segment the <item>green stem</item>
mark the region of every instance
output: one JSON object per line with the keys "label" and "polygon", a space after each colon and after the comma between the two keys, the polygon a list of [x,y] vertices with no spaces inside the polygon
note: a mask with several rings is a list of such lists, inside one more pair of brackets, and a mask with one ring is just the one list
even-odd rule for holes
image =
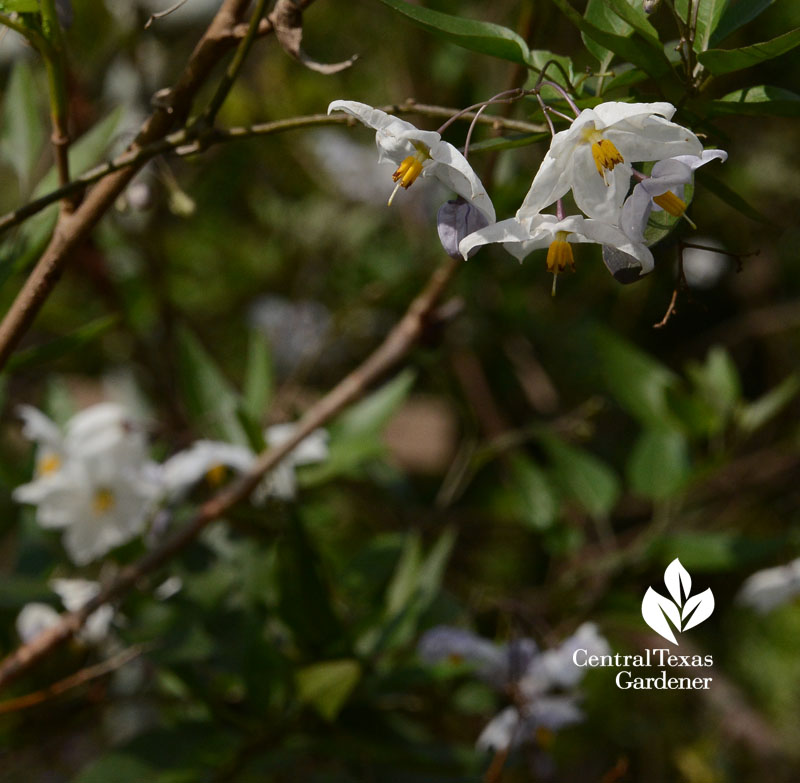
{"label": "green stem", "polygon": [[201,121],[208,125],[212,125],[228,94],[239,74],[249,51],[258,33],[259,23],[266,10],[267,0],[258,0],[250,20],[247,32],[237,48],[233,58],[228,67],[211,100],[202,115]]}

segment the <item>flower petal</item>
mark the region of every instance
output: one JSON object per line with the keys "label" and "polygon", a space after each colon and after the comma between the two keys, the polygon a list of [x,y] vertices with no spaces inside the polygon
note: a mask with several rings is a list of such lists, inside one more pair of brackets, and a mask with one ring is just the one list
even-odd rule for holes
{"label": "flower petal", "polygon": [[594,112],[601,122],[607,127],[626,120],[636,117],[654,115],[660,115],[669,120],[674,114],[676,110],[672,104],[665,102],[641,103],[607,102],[594,107]]}
{"label": "flower petal", "polygon": [[433,163],[423,168],[422,176],[435,176],[459,195],[468,200],[480,210],[489,222],[494,222],[496,218],[494,207],[482,183],[464,156],[452,145],[443,141],[439,141],[430,147],[430,153]]}
{"label": "flower petal", "polygon": [[651,252],[644,244],[634,241],[618,228],[599,220],[589,219],[584,222],[584,235],[597,243],[613,247],[632,256],[642,264],[642,275],[647,274],[654,269],[654,260]]}
{"label": "flower petal", "polygon": [[517,213],[517,217],[521,220],[531,217],[566,194],[569,190],[571,185],[569,178],[570,167],[563,162],[563,156],[557,157],[548,151]]}
{"label": "flower petal", "polygon": [[578,207],[591,218],[602,219],[614,224],[618,221],[620,210],[630,187],[631,167],[626,163],[616,165],[612,171],[606,171],[604,179],[598,172],[592,155],[591,146],[585,143],[577,148],[572,159],[570,176],[574,198]]}
{"label": "flower petal", "polygon": [[529,230],[515,218],[511,218],[492,224],[469,235],[460,242],[459,250],[466,260],[473,249],[488,244],[502,242],[507,249],[512,252],[509,245],[531,241],[532,237]]}

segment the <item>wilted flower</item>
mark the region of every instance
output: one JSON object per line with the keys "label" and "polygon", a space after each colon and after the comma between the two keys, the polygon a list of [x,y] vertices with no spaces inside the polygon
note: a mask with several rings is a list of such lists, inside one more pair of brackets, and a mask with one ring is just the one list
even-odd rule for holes
{"label": "wilted flower", "polygon": [[[456,199],[445,202],[440,208],[437,214],[437,229],[440,241],[447,254],[452,258],[457,259],[461,257],[459,250],[460,242],[471,234],[486,227],[489,223],[487,218],[480,210],[460,196]],[[467,255],[472,256],[478,250],[476,248]]]}
{"label": "wilted flower", "polygon": [[651,174],[636,185],[632,193],[626,200],[622,208],[620,224],[624,231],[635,241],[642,241],[646,226],[651,210],[663,210],[676,217],[684,216],[687,205],[683,199],[684,185],[690,182],[696,169],[714,160],[725,161],[728,157],[724,150],[703,150],[701,155],[683,155],[659,161],[653,166]]}
{"label": "wilted flower", "polygon": [[[24,606],[17,618],[16,625],[18,634],[24,643],[28,643],[44,631],[58,624],[60,617],[58,612],[48,604],[32,603]],[[51,588],[58,594],[67,611],[78,611],[99,593],[100,585],[96,582],[80,579],[55,579],[50,582]],[[106,639],[114,614],[113,608],[107,604],[103,604],[88,617],[77,637],[88,644],[96,644]]]}
{"label": "wilted flower", "polygon": [[616,223],[623,202],[627,194],[634,162],[660,160],[678,155],[699,155],[703,148],[696,136],[686,128],[669,121],[676,109],[669,103],[633,103],[609,102],[582,111],[567,129],[555,134],[548,151],[517,214],[519,219],[533,216],[563,196],[571,189],[577,205],[588,216]]}
{"label": "wilted flower", "polygon": [[760,613],[766,613],[800,595],[800,558],[785,565],[762,570],[751,575],[743,584],[737,596],[739,602],[748,606]]}
{"label": "wilted flower", "polygon": [[376,130],[376,142],[379,152],[379,162],[389,161],[397,167],[392,177],[396,185],[389,200],[389,205],[400,187],[407,189],[421,176],[434,176],[481,211],[490,223],[495,220],[495,212],[491,201],[482,183],[462,154],[452,145],[442,140],[438,132],[420,130],[410,123],[365,104],[353,101],[337,100],[329,105],[328,112],[343,111],[354,117],[362,123]]}
{"label": "wilted flower", "polygon": [[527,741],[533,741],[542,730],[554,731],[581,721],[584,715],[578,707],[579,695],[576,690],[586,670],[575,665],[572,654],[578,649],[586,649],[589,655],[607,655],[610,648],[593,623],[585,623],[557,648],[540,652],[531,639],[516,640],[506,645],[496,645],[468,631],[444,626],[437,627],[425,633],[418,644],[418,654],[427,664],[449,660],[471,664],[481,679],[512,697],[515,703],[501,711],[487,725],[477,741],[478,747],[495,751],[506,750]]}

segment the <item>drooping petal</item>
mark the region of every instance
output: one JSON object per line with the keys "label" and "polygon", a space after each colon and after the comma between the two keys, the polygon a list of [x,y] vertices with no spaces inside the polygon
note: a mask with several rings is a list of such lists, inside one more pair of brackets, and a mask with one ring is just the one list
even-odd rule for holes
{"label": "drooping petal", "polygon": [[216,441],[200,440],[192,444],[189,448],[174,455],[162,464],[160,474],[161,481],[168,495],[177,497],[201,480],[210,471],[218,466],[230,467],[238,472],[245,472],[252,466],[255,457],[252,451],[242,446]]}
{"label": "drooping petal", "polygon": [[702,151],[700,156],[691,155],[681,156],[676,156],[674,159],[690,167],[693,171],[702,166],[714,160],[726,161],[728,157],[728,153],[720,149],[708,149]]}
{"label": "drooping petal", "polygon": [[652,195],[639,183],[625,202],[622,209],[620,219],[620,226],[628,237],[641,242],[653,206]]}
{"label": "drooping petal", "polygon": [[[520,243],[528,243],[533,239],[529,230],[517,219],[511,218],[490,225],[467,236],[459,245],[459,250],[466,260],[472,250],[484,245],[494,243],[502,243],[506,249],[521,261],[533,248],[524,253],[521,257],[513,248]],[[548,243],[544,242],[536,247],[544,247]]]}
{"label": "drooping petal", "polygon": [[701,155],[702,145],[696,135],[686,128],[656,116],[644,117],[637,125],[622,123],[606,129],[603,133],[618,149],[627,163],[642,161],[656,161],[681,155]]}
{"label": "drooping petal", "polygon": [[654,261],[651,251],[643,244],[632,239],[620,229],[599,220],[589,219],[584,222],[583,234],[598,244],[611,246],[635,258],[642,266],[642,275],[648,274],[654,267]]}
{"label": "drooping petal", "polygon": [[[693,169],[679,158],[670,158],[656,163],[653,167],[650,177],[643,180],[640,184],[651,197],[660,195],[669,190],[676,192],[678,188],[691,181]],[[684,159],[691,158],[691,156],[680,156]]]}
{"label": "drooping petal", "polygon": [[484,215],[489,222],[495,222],[495,211],[492,203],[482,183],[462,154],[452,145],[444,141],[440,141],[430,147],[430,153],[433,163],[423,167],[422,176],[434,176],[458,194],[474,204]]}

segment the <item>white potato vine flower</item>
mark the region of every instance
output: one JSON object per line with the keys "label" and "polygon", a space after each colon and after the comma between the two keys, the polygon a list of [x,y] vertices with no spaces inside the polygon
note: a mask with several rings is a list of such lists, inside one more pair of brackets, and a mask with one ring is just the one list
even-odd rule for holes
{"label": "white potato vine flower", "polygon": [[737,596],[737,601],[752,608],[759,613],[766,614],[779,606],[800,596],[800,557],[784,565],[761,570],[748,577],[742,586]]}
{"label": "white potato vine flower", "polygon": [[642,243],[634,242],[620,229],[601,220],[589,219],[576,215],[568,216],[560,220],[555,215],[539,214],[527,220],[513,218],[498,222],[467,236],[458,247],[465,259],[475,247],[491,243],[502,243],[505,249],[521,261],[534,250],[548,248],[546,268],[556,276],[568,267],[575,267],[571,243],[596,243],[615,248],[634,257],[641,265],[641,274],[649,273],[654,267],[653,255]]}
{"label": "white potato vine flower", "polygon": [[376,142],[379,152],[379,163],[388,161],[397,167],[392,177],[396,185],[389,200],[390,205],[399,187],[407,189],[421,176],[434,176],[459,195],[471,203],[492,223],[495,219],[494,208],[485,188],[463,155],[452,145],[442,140],[439,132],[420,130],[410,123],[365,104],[353,101],[337,100],[328,105],[328,114],[342,110],[355,118],[363,124],[376,130]]}
{"label": "white potato vine flower", "polygon": [[687,205],[683,199],[684,186],[692,180],[694,171],[714,160],[724,161],[728,158],[727,152],[718,149],[704,150],[700,155],[683,155],[659,161],[653,167],[650,175],[639,182],[622,207],[620,226],[633,240],[642,241],[649,216],[652,210],[663,210],[676,217],[684,216]]}
{"label": "white potato vine flower", "polygon": [[246,447],[228,443],[206,440],[200,440],[192,444],[189,448],[174,455],[165,461],[160,469],[160,479],[169,499],[178,499],[192,487],[204,478],[213,486],[218,486],[224,481],[228,468],[240,473],[250,470],[255,460],[255,455],[252,450]]}
{"label": "white potato vine flower", "polygon": [[[17,632],[24,644],[30,642],[46,630],[57,625],[61,619],[59,613],[49,604],[31,603],[24,606],[17,617],[16,624]],[[66,610],[77,611],[100,592],[100,585],[96,582],[80,579],[55,579],[50,582],[51,588],[59,595]],[[109,604],[104,604],[90,614],[77,636],[82,641],[88,644],[96,644],[103,641],[107,636],[114,616],[114,610]]]}
{"label": "white potato vine flower", "polygon": [[581,112],[568,128],[555,134],[548,151],[517,214],[520,219],[534,215],[563,196],[571,189],[577,206],[588,216],[616,223],[620,209],[629,189],[632,163],[657,160],[682,155],[699,155],[703,148],[695,134],[683,127],[669,121],[676,108],[667,102],[647,103],[607,102]]}
{"label": "white potato vine flower", "polygon": [[577,689],[587,670],[574,664],[573,653],[578,649],[586,649],[589,656],[610,654],[609,645],[592,623],[585,623],[560,645],[550,650],[540,651],[531,639],[519,639],[504,645],[497,645],[469,631],[446,626],[439,626],[425,633],[418,644],[418,654],[425,663],[434,664],[445,661],[467,663],[473,667],[477,676],[501,692],[515,694],[515,704],[502,710],[486,726],[477,741],[477,746],[483,750],[504,751],[523,743],[539,741],[543,735],[582,721],[584,716],[579,707],[580,694]]}
{"label": "white potato vine flower", "polygon": [[63,542],[71,561],[82,566],[142,533],[160,493],[153,464],[147,459],[145,434],[120,405],[104,403],[85,409],[69,420],[62,436],[58,427],[43,414],[28,406],[19,410],[24,422],[23,432],[37,443],[37,466],[34,480],[15,489],[13,497],[17,502],[37,505],[36,520],[43,528],[64,529]]}

